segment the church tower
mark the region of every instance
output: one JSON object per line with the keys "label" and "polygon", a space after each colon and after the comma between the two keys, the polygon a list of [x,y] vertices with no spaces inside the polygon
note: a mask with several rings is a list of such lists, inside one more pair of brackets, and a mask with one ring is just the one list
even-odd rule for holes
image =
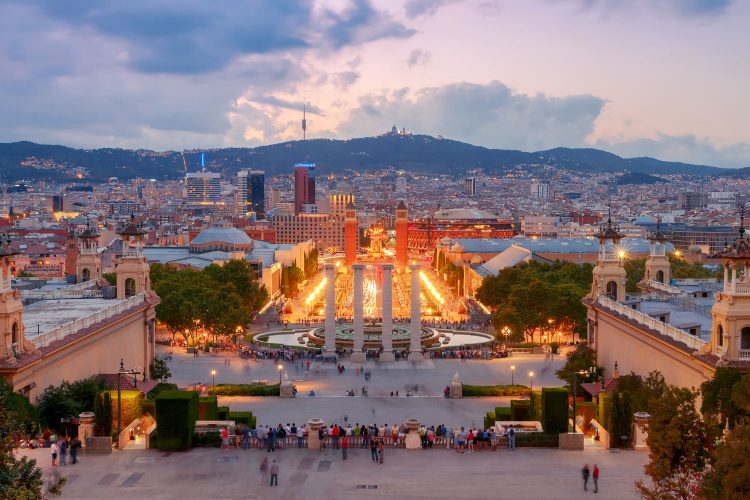
{"label": "church tower", "polygon": [[[623,263],[625,252],[617,246],[624,236],[619,233],[619,228],[612,223],[610,212],[607,222],[601,225],[599,231],[596,235],[599,241],[599,253],[596,265],[593,270],[593,277],[592,288],[590,296],[595,299],[602,295],[616,301],[621,301],[625,300],[626,274]],[[612,243],[608,249],[608,242]]]}
{"label": "church tower", "polygon": [[150,277],[150,270],[147,259],[142,253],[143,237],[146,233],[140,226],[136,224],[132,216],[130,222],[118,229],[117,234],[121,236],[123,242],[122,255],[116,268],[117,286],[117,298],[121,299],[142,293],[151,294]]}
{"label": "church tower", "polygon": [[653,281],[668,285],[671,281],[671,267],[666,252],[666,236],[660,231],[659,224],[657,224],[656,232],[649,235],[649,256],[645,265],[645,270],[644,281],[647,286],[649,281]]}
{"label": "church tower", "polygon": [[102,278],[101,259],[98,250],[98,239],[100,235],[96,228],[88,224],[85,230],[78,235],[78,245],[79,253],[76,264],[76,282],[79,283],[93,280],[97,281]]}
{"label": "church tower", "polygon": [[64,271],[67,278],[72,279],[78,274],[76,269],[79,250],[78,242],[75,233],[74,227],[69,225],[68,235],[66,241],[65,265]]}
{"label": "church tower", "polygon": [[396,232],[396,262],[397,266],[401,271],[405,270],[408,265],[408,212],[407,207],[403,200],[401,200],[396,209],[396,216],[395,220]]}
{"label": "church tower", "polygon": [[356,209],[352,201],[349,201],[345,208],[344,224],[345,236],[345,265],[350,266],[356,262],[358,246],[358,222],[356,214]]}
{"label": "church tower", "polygon": [[25,339],[25,333],[23,319],[23,307],[18,290],[12,290],[11,285],[13,262],[13,257],[19,253],[11,244],[11,240],[0,240],[0,331],[3,339],[0,345],[0,360],[11,360],[11,366],[15,359],[22,354],[35,351],[34,345]]}
{"label": "church tower", "polygon": [[724,270],[723,290],[715,294],[715,302],[712,308],[712,331],[710,347],[712,353],[721,358],[720,365],[726,365],[737,361],[750,362],[750,242],[745,234],[744,219],[739,232],[739,238],[722,252],[715,256],[723,260]]}

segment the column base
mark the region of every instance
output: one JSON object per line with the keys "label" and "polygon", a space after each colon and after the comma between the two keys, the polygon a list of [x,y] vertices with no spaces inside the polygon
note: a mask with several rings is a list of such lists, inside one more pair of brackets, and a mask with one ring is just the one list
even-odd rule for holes
{"label": "column base", "polygon": [[395,356],[393,352],[391,351],[385,351],[380,354],[379,360],[385,362],[391,362],[395,361]]}
{"label": "column base", "polygon": [[361,363],[366,361],[366,355],[365,353],[360,351],[361,352],[353,352],[351,356],[351,361]]}
{"label": "column base", "polygon": [[411,361],[424,361],[424,356],[422,352],[420,351],[413,351],[409,352],[408,360]]}

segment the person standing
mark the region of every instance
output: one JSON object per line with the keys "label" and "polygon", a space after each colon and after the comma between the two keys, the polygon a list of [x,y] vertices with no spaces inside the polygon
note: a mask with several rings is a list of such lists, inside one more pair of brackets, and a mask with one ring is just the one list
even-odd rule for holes
{"label": "person standing", "polygon": [[343,460],[347,460],[348,456],[348,439],[346,435],[344,435],[341,439],[341,443],[340,441],[342,452],[342,458]]}
{"label": "person standing", "polygon": [[76,437],[72,440],[70,448],[70,452],[72,463],[73,464],[77,464],[78,462],[77,458],[78,450],[81,446],[81,442],[79,438],[77,437]]}
{"label": "person standing", "polygon": [[57,443],[53,441],[50,446],[51,458],[52,462],[51,465],[53,466],[57,466],[56,462],[58,454],[58,448]]}
{"label": "person standing", "polygon": [[376,441],[373,437],[370,442],[371,456],[372,461],[377,463],[378,461],[378,446]]}
{"label": "person standing", "polygon": [[511,450],[515,449],[515,431],[512,425],[510,428],[508,432],[508,446]]}
{"label": "person standing", "polygon": [[599,469],[596,463],[594,465],[592,473],[592,477],[594,486],[594,493],[598,493],[598,489]]}
{"label": "person standing", "polygon": [[260,470],[261,476],[263,482],[267,481],[269,467],[269,463],[267,455],[263,460],[260,466]]}
{"label": "person standing", "polygon": [[68,444],[66,438],[61,438],[58,443],[58,447],[60,456],[60,464],[64,466],[67,465],[67,460]]}
{"label": "person standing", "polygon": [[585,464],[582,470],[582,477],[584,485],[584,491],[588,491],[587,489],[588,479],[589,481],[590,472],[589,468],[587,464]]}
{"label": "person standing", "polygon": [[270,470],[270,486],[278,486],[278,482],[279,466],[276,460],[277,459],[274,459],[271,465]]}
{"label": "person standing", "polygon": [[382,464],[384,463],[384,440],[381,438],[379,441],[379,446],[378,450],[379,456],[379,463]]}

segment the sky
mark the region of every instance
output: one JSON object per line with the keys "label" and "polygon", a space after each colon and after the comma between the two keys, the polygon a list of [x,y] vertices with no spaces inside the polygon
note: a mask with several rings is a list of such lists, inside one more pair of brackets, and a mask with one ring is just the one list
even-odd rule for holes
{"label": "sky", "polygon": [[308,138],[346,138],[377,135],[396,125],[411,132],[438,135],[487,147],[533,151],[559,147],[597,147],[625,156],[651,156],[666,160],[731,167],[750,166],[750,29],[750,0],[81,0],[0,0],[0,142],[24,140],[89,148],[120,147],[162,150],[262,145],[301,138],[302,106],[307,105]]}

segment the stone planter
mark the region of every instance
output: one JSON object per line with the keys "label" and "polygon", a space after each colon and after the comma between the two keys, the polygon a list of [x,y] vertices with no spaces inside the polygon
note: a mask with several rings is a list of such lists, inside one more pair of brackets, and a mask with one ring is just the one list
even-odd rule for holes
{"label": "stone planter", "polygon": [[324,420],[317,418],[313,418],[308,421],[308,449],[321,449],[321,442],[319,438],[319,431],[325,424]]}
{"label": "stone planter", "polygon": [[415,419],[409,419],[406,424],[408,431],[407,435],[405,437],[405,449],[421,449],[421,440],[419,434],[420,423]]}

